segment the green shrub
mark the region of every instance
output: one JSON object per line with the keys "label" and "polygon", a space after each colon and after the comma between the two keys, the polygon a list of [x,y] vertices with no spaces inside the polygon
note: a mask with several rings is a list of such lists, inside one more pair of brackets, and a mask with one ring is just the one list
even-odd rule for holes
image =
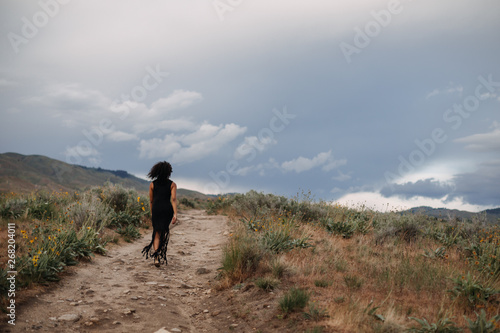
{"label": "green shrub", "polygon": [[303,309],[307,304],[309,300],[310,296],[308,292],[303,289],[293,287],[280,299],[279,304],[281,311],[287,314],[299,309]]}
{"label": "green shrub", "polygon": [[274,290],[278,285],[279,283],[280,282],[276,280],[271,278],[265,277],[261,277],[256,280],[255,283],[258,287],[267,292]]}
{"label": "green shrub", "polygon": [[256,270],[261,259],[262,255],[254,239],[244,236],[237,236],[230,241],[226,246],[223,251],[222,273],[232,281],[242,282],[246,278],[252,274]]}
{"label": "green shrub", "polygon": [[66,211],[65,219],[73,224],[77,230],[86,227],[90,227],[99,231],[110,223],[114,215],[115,214],[111,208],[90,192],[87,192],[81,195],[77,201],[72,203],[67,206]]}
{"label": "green shrub", "polygon": [[8,219],[16,219],[20,217],[24,214],[26,210],[29,202],[25,199],[17,197],[13,197],[5,200],[0,206],[0,217]]}
{"label": "green shrub", "polygon": [[110,187],[110,188],[107,194],[105,201],[116,213],[121,212],[126,210],[128,202],[129,197],[127,191],[120,186],[113,186],[115,187]]}
{"label": "green shrub", "polygon": [[356,225],[347,221],[339,221],[337,222],[330,218],[325,218],[327,219],[322,219],[320,223],[323,224],[327,231],[331,233],[340,235],[344,238],[351,238],[354,234],[356,231]]}
{"label": "green shrub", "polygon": [[384,213],[386,214],[378,214],[374,223],[376,226],[376,243],[381,244],[386,240],[392,238],[396,238],[404,241],[408,243],[415,242],[418,238],[425,233],[423,231],[429,223],[429,219],[420,215],[412,214]]}
{"label": "green shrub", "polygon": [[322,280],[315,280],[314,283],[316,287],[326,288],[332,285],[334,283],[330,280],[320,279]]}
{"label": "green shrub", "polygon": [[141,225],[141,220],[139,216],[135,215],[131,215],[127,212],[123,211],[117,213],[116,212],[110,220],[109,226],[124,227],[133,226],[137,227]]}
{"label": "green shrub", "polygon": [[451,280],[455,281],[454,282],[454,288],[448,291],[452,294],[452,298],[457,300],[462,303],[471,308],[474,308],[478,305],[485,305],[490,297],[499,293],[499,291],[492,288],[484,286],[478,279],[469,273]]}
{"label": "green shrub", "polygon": [[232,204],[234,201],[233,197],[228,196],[224,197],[220,196],[216,199],[212,199],[207,202],[206,207],[206,211],[208,215],[212,215],[220,213],[221,211],[225,211],[227,209],[232,206]]}
{"label": "green shrub", "polygon": [[430,249],[424,251],[424,256],[431,259],[444,259],[446,255],[446,248],[444,247],[440,247],[435,250]]}
{"label": "green shrub", "polygon": [[[477,272],[485,273],[491,276],[498,277],[500,274],[500,248],[499,239],[496,237],[493,239],[487,235],[483,235],[479,234],[476,240],[472,241],[468,246],[464,246],[463,248],[469,263]],[[489,235],[495,235],[492,231]]]}
{"label": "green shrub", "polygon": [[358,290],[362,287],[363,283],[363,280],[356,276],[352,275],[345,275],[344,278],[345,285],[351,290]]}
{"label": "green shrub", "polygon": [[247,226],[254,227],[251,230],[257,231],[262,230],[260,237],[261,243],[264,249],[276,253],[285,252],[297,247],[302,248],[306,248],[311,246],[308,242],[308,237],[303,235],[297,238],[294,238],[293,233],[297,228],[297,224],[295,216],[281,215],[276,218],[270,216],[262,220],[251,219],[246,222]]}
{"label": "green shrub", "polygon": [[120,227],[117,231],[119,234],[123,236],[125,241],[128,242],[133,242],[131,241],[141,237],[141,235],[139,231],[133,224],[130,224],[125,227]]}
{"label": "green shrub", "polygon": [[195,204],[193,201],[185,197],[184,197],[179,200],[179,204],[181,204],[185,206],[185,207],[192,208],[194,209],[196,205]]}
{"label": "green shrub", "polygon": [[436,323],[429,324],[425,318],[419,319],[412,317],[408,318],[417,322],[421,327],[413,327],[407,331],[409,332],[420,333],[455,333],[463,331],[456,326],[456,325],[451,319],[447,318],[442,318]]}
{"label": "green shrub", "polygon": [[16,261],[16,268],[19,273],[18,277],[21,287],[33,283],[43,283],[47,281],[59,281],[59,273],[63,270],[65,266],[77,264],[77,259],[92,256],[93,252],[97,252],[104,253],[104,243],[99,239],[98,234],[95,230],[89,228],[81,229],[78,233],[73,229],[54,232],[48,228],[38,232],[37,238],[39,238],[38,246],[30,251],[28,255],[20,256]]}
{"label": "green shrub", "polygon": [[280,279],[284,276],[287,271],[287,267],[286,266],[279,258],[276,258],[272,260],[270,264],[271,268],[272,275],[276,278]]}
{"label": "green shrub", "polygon": [[480,314],[476,314],[476,319],[477,320],[473,321],[466,317],[465,318],[467,321],[469,329],[471,333],[496,333],[500,332],[500,315],[495,315],[493,318],[487,319],[485,310],[481,309]]}
{"label": "green shrub", "polygon": [[317,321],[321,320],[322,318],[327,317],[327,313],[325,309],[321,309],[315,302],[310,302],[308,306],[308,311],[304,312],[303,314],[305,318],[310,320]]}

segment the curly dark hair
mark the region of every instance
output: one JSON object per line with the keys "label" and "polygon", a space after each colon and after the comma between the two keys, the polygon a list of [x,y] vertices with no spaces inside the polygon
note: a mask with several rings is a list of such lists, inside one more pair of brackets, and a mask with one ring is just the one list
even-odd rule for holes
{"label": "curly dark hair", "polygon": [[172,168],[171,164],[165,161],[161,162],[159,162],[154,165],[151,169],[147,176],[151,179],[154,180],[164,181],[170,178],[170,176],[172,172]]}

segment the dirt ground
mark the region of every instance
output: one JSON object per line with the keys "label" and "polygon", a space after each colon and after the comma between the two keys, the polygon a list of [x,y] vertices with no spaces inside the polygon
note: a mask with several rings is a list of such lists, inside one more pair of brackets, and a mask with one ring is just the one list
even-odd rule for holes
{"label": "dirt ground", "polygon": [[60,282],[52,283],[47,289],[30,291],[31,295],[16,308],[16,326],[0,324],[0,332],[193,332],[294,332],[298,329],[276,318],[276,295],[264,292],[250,283],[220,292],[215,290],[217,271],[221,264],[221,253],[230,231],[227,218],[222,216],[209,216],[202,210],[190,210],[179,214],[179,223],[172,228],[168,252],[168,266],[155,267],[152,260],[145,260],[141,253],[142,248],[150,242],[151,229],[135,242],[112,246],[105,256],[97,255],[91,260],[70,268]]}

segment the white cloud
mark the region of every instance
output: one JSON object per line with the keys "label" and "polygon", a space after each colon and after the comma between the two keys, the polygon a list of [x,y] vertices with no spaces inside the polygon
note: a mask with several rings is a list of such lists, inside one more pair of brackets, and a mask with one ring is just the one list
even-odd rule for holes
{"label": "white cloud", "polygon": [[434,199],[420,196],[409,199],[405,199],[397,196],[393,196],[389,198],[383,196],[379,193],[375,192],[356,192],[354,193],[349,193],[334,201],[341,204],[353,207],[359,207],[363,205],[368,208],[383,212],[388,211],[399,211],[421,206],[427,206],[431,207],[463,210],[472,212],[476,212],[492,208],[492,206],[484,206],[468,204],[461,198],[454,198],[453,200],[439,199]]}
{"label": "white cloud", "polygon": [[178,90],[174,90],[170,95],[165,98],[161,98],[152,104],[151,109],[155,114],[159,114],[174,110],[179,109],[185,108],[195,103],[200,102],[203,98],[201,94],[197,92],[192,91]]}
{"label": "white cloud", "polygon": [[347,162],[345,159],[341,160],[334,160],[331,150],[327,152],[322,152],[317,155],[311,159],[307,158],[301,156],[293,160],[284,162],[281,164],[281,168],[285,171],[294,171],[297,173],[299,173],[313,169],[313,168],[322,166],[322,171],[329,171],[341,165],[345,165]]}
{"label": "white cloud", "polygon": [[164,158],[168,158],[174,163],[182,164],[199,160],[217,151],[225,145],[246,131],[246,127],[241,127],[235,124],[230,124],[215,126],[210,124],[204,123],[194,132],[187,134],[178,135],[170,134],[166,135],[164,139],[141,140],[139,149],[141,158],[156,158],[160,157]]}
{"label": "white cloud", "polygon": [[217,126],[205,123],[198,128],[198,130],[182,137],[182,143],[185,145],[191,145],[199,143],[204,141],[209,140],[218,134],[222,126],[222,125]]}
{"label": "white cloud", "polygon": [[[183,163],[192,162],[203,158],[217,151],[226,144],[232,141],[237,137],[246,131],[246,127],[241,127],[235,124],[227,124],[222,128],[222,124],[214,129],[214,125],[205,124],[201,126],[199,131],[191,134],[180,140],[184,143],[189,143],[190,145],[173,154],[172,159],[173,163]],[[196,137],[199,141],[195,141]]]}
{"label": "white cloud", "polygon": [[148,140],[141,140],[139,148],[140,152],[140,158],[146,158],[150,159],[157,158],[165,158],[173,154],[181,149],[182,147],[177,141],[174,135],[167,135],[162,139],[156,138]]}

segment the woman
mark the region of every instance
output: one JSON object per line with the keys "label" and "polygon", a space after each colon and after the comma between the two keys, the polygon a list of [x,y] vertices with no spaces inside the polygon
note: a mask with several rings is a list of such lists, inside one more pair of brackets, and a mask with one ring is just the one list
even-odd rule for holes
{"label": "woman", "polygon": [[158,268],[163,260],[168,265],[166,255],[169,238],[169,229],[170,223],[175,224],[177,220],[177,205],[176,194],[177,186],[170,178],[172,168],[171,163],[165,162],[159,162],[152,167],[148,175],[152,181],[149,187],[150,206],[152,214],[152,219],[153,231],[151,243],[142,250],[143,255],[146,255],[146,260],[149,256],[153,257],[155,266]]}

